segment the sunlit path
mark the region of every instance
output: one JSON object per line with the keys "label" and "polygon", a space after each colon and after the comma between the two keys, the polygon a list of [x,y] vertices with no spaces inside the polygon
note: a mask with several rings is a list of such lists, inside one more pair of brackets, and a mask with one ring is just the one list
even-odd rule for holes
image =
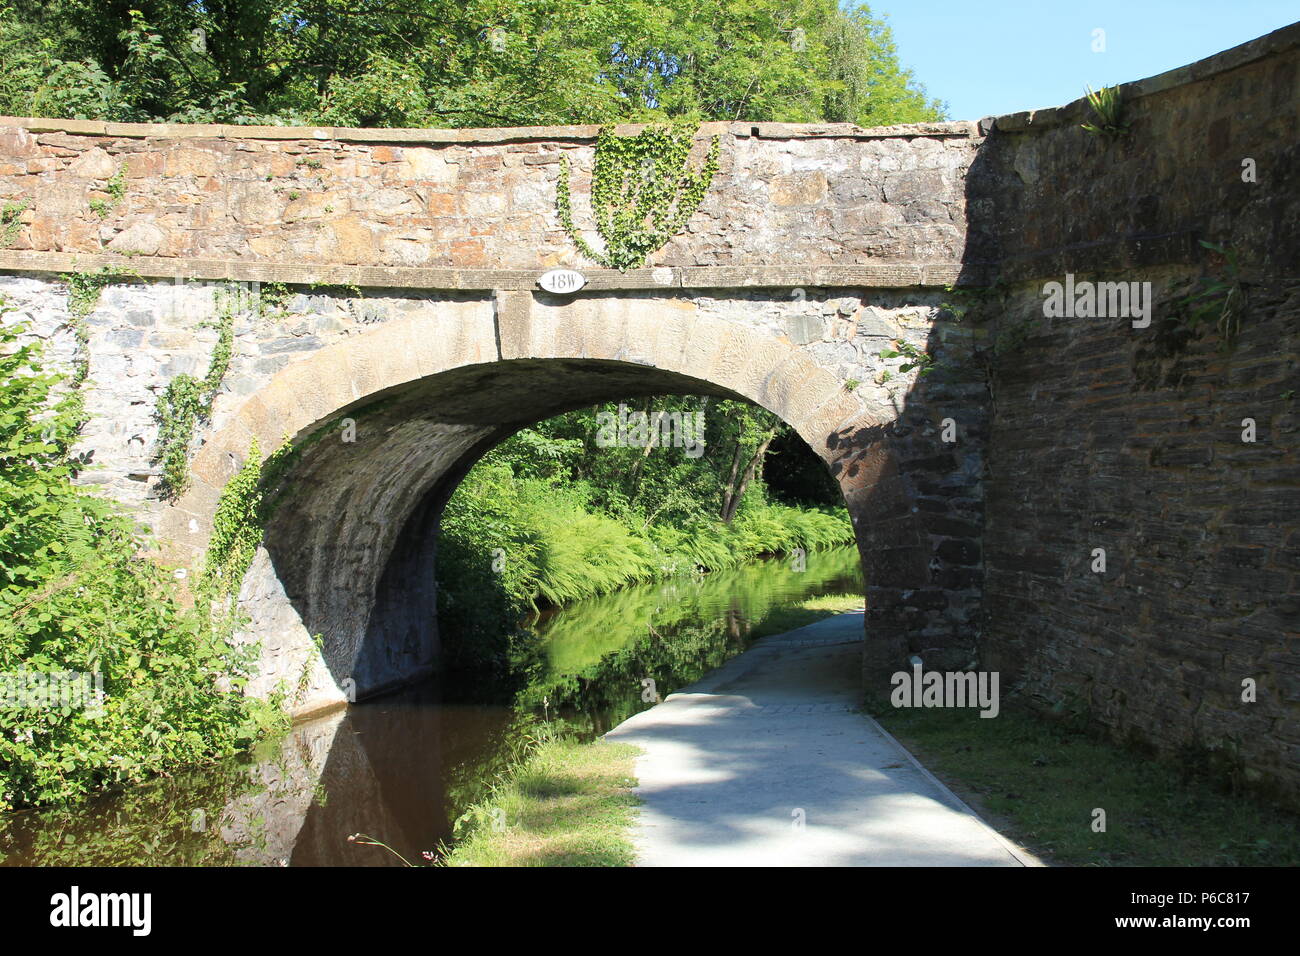
{"label": "sunlit path", "polygon": [[701,681],[618,726],[606,738],[637,745],[645,752],[636,765],[642,806],[635,838],[639,865],[836,865],[886,866],[909,865],[1008,866],[1033,865],[912,760],[875,722],[858,709],[861,612],[840,615],[763,641]]}

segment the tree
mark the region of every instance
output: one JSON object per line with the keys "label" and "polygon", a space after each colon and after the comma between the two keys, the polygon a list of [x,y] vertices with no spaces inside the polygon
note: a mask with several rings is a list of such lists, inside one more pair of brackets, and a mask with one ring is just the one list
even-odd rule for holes
{"label": "tree", "polygon": [[929,99],[899,62],[888,27],[861,4],[842,9],[832,0],[204,0],[12,0],[0,13],[0,53],[7,67],[0,81],[0,108],[9,113],[121,120],[452,127],[612,122],[687,117],[705,120],[846,121],[876,124],[941,119],[942,105]]}
{"label": "tree", "polygon": [[727,525],[732,522],[749,486],[758,473],[774,438],[787,427],[775,416],[758,407],[743,403],[725,402],[732,447],[731,463],[726,481],[722,488],[722,499],[719,516]]}

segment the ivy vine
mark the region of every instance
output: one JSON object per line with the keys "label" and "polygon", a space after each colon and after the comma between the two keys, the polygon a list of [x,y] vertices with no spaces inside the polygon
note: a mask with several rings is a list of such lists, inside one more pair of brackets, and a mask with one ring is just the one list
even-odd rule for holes
{"label": "ivy vine", "polygon": [[199,585],[200,592],[216,598],[235,596],[251,563],[263,535],[265,524],[274,506],[274,497],[270,493],[284,470],[283,465],[293,448],[288,439],[264,461],[257,440],[253,439],[245,464],[227,483],[219,497]]}
{"label": "ivy vine", "polygon": [[67,287],[69,294],[69,310],[74,316],[84,317],[94,310],[103,289],[114,282],[124,278],[139,278],[138,273],[126,267],[118,266],[104,266],[96,273],[73,273],[65,274],[60,277]]}
{"label": "ivy vine", "polygon": [[[345,417],[341,415],[295,444],[287,435],[272,454],[263,459],[256,438],[252,441],[247,459],[238,473],[227,482],[219,497],[202,573],[199,578],[199,592],[213,598],[231,597],[237,591],[253,559],[267,523],[281,504],[291,499],[295,488],[286,478],[306,453],[317,444],[336,434]],[[385,399],[348,414],[358,418],[390,407],[394,399]]]}
{"label": "ivy vine", "polygon": [[209,420],[213,404],[229,367],[233,352],[234,330],[234,309],[228,300],[220,301],[216,320],[201,323],[200,327],[216,328],[218,332],[206,375],[201,379],[186,373],[179,374],[169,382],[158,400],[154,415],[159,426],[157,462],[161,465],[160,495],[165,499],[173,500],[183,494],[189,484],[189,452],[197,428]]}
{"label": "ivy vine", "polygon": [[76,355],[70,383],[75,390],[84,383],[89,374],[89,329],[86,319],[95,308],[103,289],[114,282],[124,278],[140,278],[135,271],[125,267],[113,266],[104,266],[97,273],[67,273],[60,277],[67,287],[69,295],[68,307],[71,318],[69,325],[73,332],[76,343]]}
{"label": "ivy vine", "polygon": [[107,198],[101,199],[91,199],[89,203],[92,210],[102,219],[106,219],[115,208],[122,203],[126,195],[126,167],[122,166],[107,182],[106,187]]}
{"label": "ivy vine", "polygon": [[556,199],[559,219],[569,237],[584,256],[600,265],[625,271],[643,266],[648,256],[662,247],[681,230],[700,204],[718,168],[719,138],[713,137],[704,164],[696,170],[686,165],[698,126],[651,124],[635,136],[617,136],[612,127],[602,127],[598,135],[592,172],[591,205],[597,231],[606,246],[602,254],[582,237],[573,220],[568,159],[562,159]]}
{"label": "ivy vine", "polygon": [[279,282],[263,282],[258,288],[257,303],[260,314],[277,318],[284,315],[287,310],[287,304],[293,294],[286,283]]}

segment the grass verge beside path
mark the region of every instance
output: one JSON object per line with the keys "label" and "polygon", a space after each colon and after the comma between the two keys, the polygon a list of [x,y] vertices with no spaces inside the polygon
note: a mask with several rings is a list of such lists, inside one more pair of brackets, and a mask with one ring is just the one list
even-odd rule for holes
{"label": "grass verge beside path", "polygon": [[[997,719],[980,718],[976,709],[888,709],[876,718],[930,770],[1005,835],[1054,865],[1137,866],[1295,865],[1300,862],[1300,818],[1249,796],[1219,792],[1202,776],[1172,763],[1160,762],[1006,704]],[[1106,832],[1093,832],[1092,825],[1096,808],[1105,810]]]}
{"label": "grass verge beside path", "polygon": [[631,866],[635,860],[630,834],[638,798],[632,793],[634,761],[640,751],[635,746],[597,741],[583,744],[570,739],[554,739],[541,744],[507,780],[493,797],[470,810],[474,828],[444,858],[448,866]]}

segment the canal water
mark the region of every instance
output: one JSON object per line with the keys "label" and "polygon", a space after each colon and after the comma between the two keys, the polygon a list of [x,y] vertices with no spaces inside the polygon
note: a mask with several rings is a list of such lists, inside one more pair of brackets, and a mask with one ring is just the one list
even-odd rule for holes
{"label": "canal water", "polygon": [[[761,561],[720,573],[684,576],[578,602],[533,621],[530,652],[507,697],[484,700],[474,689],[447,677],[297,724],[285,738],[265,745],[259,753],[92,798],[69,808],[0,815],[0,865],[138,865],[403,866],[403,859],[422,865],[439,846],[454,843],[458,820],[483,799],[544,726],[592,739],[745,650],[755,636],[772,630],[774,614],[813,596],[863,594],[857,550],[851,546],[808,554],[804,568],[796,571],[790,559]],[[392,849],[349,841],[358,832]]]}

